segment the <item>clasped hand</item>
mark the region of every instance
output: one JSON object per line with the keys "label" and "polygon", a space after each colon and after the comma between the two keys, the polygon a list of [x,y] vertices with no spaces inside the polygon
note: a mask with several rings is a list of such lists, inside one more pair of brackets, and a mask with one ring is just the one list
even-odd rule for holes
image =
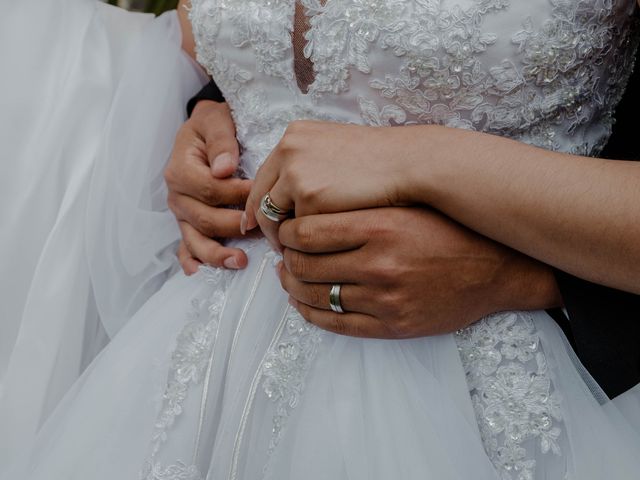
{"label": "clasped hand", "polygon": [[[279,225],[259,213],[259,203],[268,191],[274,204],[283,209],[293,211],[298,218],[321,213],[332,213],[358,210],[366,208],[397,206],[411,204],[411,178],[401,164],[398,152],[406,130],[397,128],[380,128],[315,121],[297,121],[290,124],[281,140],[259,170],[247,201],[242,229],[249,231],[258,225],[274,247],[280,248],[277,232]],[[402,161],[409,164],[405,155]]]}
{"label": "clasped hand", "polygon": [[[272,243],[283,251],[284,260],[279,269],[280,280],[295,306],[307,320],[333,332],[356,336],[386,338],[407,338],[455,331],[492,312],[509,309],[545,308],[557,303],[557,292],[549,268],[481,236],[424,207],[374,208],[414,204],[413,182],[406,167],[414,160],[402,146],[409,128],[377,128],[306,121],[293,123],[260,171],[254,183],[230,177],[237,165],[238,149],[227,107],[201,101],[190,121],[181,129],[167,174],[172,209],[179,220],[184,237],[178,255],[186,274],[194,273],[201,263],[230,268],[243,268],[248,260],[243,251],[226,247],[221,240],[242,235],[240,211],[224,207],[247,199],[243,229],[261,227]],[[257,213],[260,200],[268,190],[277,206],[294,210],[296,216],[278,225]],[[329,309],[329,288],[336,283],[342,284],[341,301],[347,313],[338,315]]]}

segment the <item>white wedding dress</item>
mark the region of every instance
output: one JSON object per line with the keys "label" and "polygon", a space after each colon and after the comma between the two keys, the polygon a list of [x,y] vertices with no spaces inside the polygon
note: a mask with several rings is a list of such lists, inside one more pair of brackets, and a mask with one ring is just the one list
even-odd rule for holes
{"label": "white wedding dress", "polygon": [[[640,473],[640,392],[638,387],[610,402],[577,361],[558,326],[543,312],[505,312],[485,319],[454,335],[398,341],[356,339],[324,332],[305,322],[288,303],[273,267],[278,257],[261,239],[235,242],[249,253],[249,267],[239,273],[205,268],[191,278],[178,272],[171,252],[178,233],[164,202],[161,171],[181,116],[181,102],[202,79],[177,49],[174,14],[152,21],[127,54],[92,163],[92,181],[86,186],[85,213],[77,227],[85,239],[85,258],[98,313],[113,339],[72,388],[31,444],[16,450],[1,479],[86,480],[356,479],[631,480]],[[432,123],[489,132],[559,151],[596,155],[610,133],[613,111],[629,75],[637,37],[632,0],[352,0],[300,0],[310,21],[304,52],[313,64],[314,78],[307,91],[296,82],[292,36],[296,0],[193,0],[191,15],[199,60],[220,86],[234,113],[245,172],[251,177],[293,119],[312,118],[377,126]]]}

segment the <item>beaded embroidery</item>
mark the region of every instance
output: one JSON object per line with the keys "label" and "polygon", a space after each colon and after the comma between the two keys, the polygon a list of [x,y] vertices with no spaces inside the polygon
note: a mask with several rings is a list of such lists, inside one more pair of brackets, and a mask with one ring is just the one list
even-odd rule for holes
{"label": "beaded embroidery", "polygon": [[549,374],[540,340],[530,315],[518,312],[509,312],[493,315],[456,334],[456,340],[467,378],[473,403],[486,451],[504,480],[528,480],[534,478],[535,462],[529,455],[537,446],[542,454],[560,455],[561,451],[558,440],[561,434],[560,397],[554,390]]}
{"label": "beaded embroidery", "polygon": [[321,339],[321,332],[317,327],[305,321],[295,309],[291,308],[285,321],[285,327],[277,344],[267,354],[262,365],[262,387],[267,397],[276,404],[276,413],[273,419],[273,435],[268,449],[273,452],[281,437],[288,418],[291,412],[297,405],[303,392],[305,377],[313,361],[319,343]]}
{"label": "beaded embroidery", "polygon": [[176,346],[174,350],[166,387],[163,396],[163,403],[155,424],[152,438],[150,459],[144,464],[140,477],[143,480],[198,480],[202,478],[195,465],[187,465],[181,462],[165,467],[155,461],[156,456],[167,439],[168,432],[177,419],[183,412],[183,406],[191,386],[202,384],[215,341],[220,319],[224,308],[228,284],[233,275],[230,271],[201,266],[200,271],[212,294],[206,298],[195,298],[192,302],[191,314],[188,322],[177,337]]}

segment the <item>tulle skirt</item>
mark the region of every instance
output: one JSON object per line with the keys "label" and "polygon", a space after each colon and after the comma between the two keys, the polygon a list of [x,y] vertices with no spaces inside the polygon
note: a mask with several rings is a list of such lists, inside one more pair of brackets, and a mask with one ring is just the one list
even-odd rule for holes
{"label": "tulle skirt", "polygon": [[[20,406],[42,401],[43,393],[34,387],[47,383],[49,372],[37,369],[56,357],[65,341],[81,347],[84,341],[62,323],[71,307],[79,320],[90,303],[112,340],[74,384],[42,427],[14,442],[17,425],[0,433],[3,448],[0,480],[130,479],[161,480],[275,479],[426,479],[574,480],[635,479],[640,471],[640,387],[609,401],[577,361],[558,326],[543,312],[507,312],[492,316],[455,335],[395,341],[350,338],[324,332],[305,322],[288,303],[273,267],[279,258],[262,240],[237,242],[249,253],[249,268],[238,273],[206,268],[190,278],[179,272],[172,252],[179,234],[166,206],[161,174],[187,99],[204,80],[197,67],[181,54],[175,13],[130,29],[136,36],[128,45],[102,117],[83,134],[94,141],[85,169],[73,164],[70,173],[81,174],[64,241],[58,248],[42,251],[42,262],[54,262],[41,276],[46,287],[29,290],[30,300],[42,310],[32,321],[31,334],[20,334],[32,347],[23,369],[15,366],[15,376],[33,387],[4,383],[14,401],[3,406],[2,416],[28,416]],[[53,134],[49,144],[65,149],[69,140]],[[60,257],[74,240],[80,252]],[[69,126],[63,120],[52,129],[62,131]],[[68,273],[74,264],[83,276]],[[73,192],[65,178],[63,193]],[[69,73],[52,68],[58,78]]]}
{"label": "tulle skirt", "polygon": [[[560,329],[542,311],[526,317],[513,313],[486,319],[465,334],[396,341],[349,338],[322,331],[304,321],[287,303],[273,266],[278,257],[263,242],[243,243],[251,259],[247,270],[238,273],[206,268],[191,278],[176,273],[120,331],[74,387],[46,425],[32,449],[3,477],[37,480],[138,478],[149,479],[385,479],[389,478],[488,479],[633,479],[637,474],[639,432],[628,423],[621,408],[601,395],[572,357]],[[505,331],[536,330],[537,345],[521,346],[537,352],[531,359],[508,359],[504,349],[482,351],[493,331]],[[628,410],[637,419],[639,397],[625,396]],[[475,364],[464,363],[470,345],[474,345]],[[496,369],[488,367],[499,351],[504,352]],[[483,390],[483,381],[484,371],[492,388]],[[480,391],[482,401],[472,399]]]}
{"label": "tulle skirt", "polygon": [[[108,165],[95,166],[119,158],[110,166],[115,169],[126,162],[116,156],[130,146],[126,139],[131,136],[144,140],[145,159],[155,159],[135,166],[148,170],[148,182],[159,177],[170,152],[175,132],[185,119],[184,104],[206,79],[202,73],[180,50],[180,33],[174,13],[155,21],[151,15],[130,13],[92,0],[32,0],[6,3],[0,16],[0,62],[2,74],[0,94],[0,354],[0,470],[29,445],[39,428],[78,376],[141,302],[158,289],[161,282],[140,282],[137,289],[138,301],[131,292],[118,305],[128,313],[105,312],[105,296],[94,295],[91,277],[100,276],[86,252],[107,249],[85,235],[87,224],[99,224],[106,206],[98,198],[101,185],[114,179],[103,174]],[[174,242],[178,235],[175,223],[166,212],[166,205],[154,213],[148,206],[152,197],[165,199],[155,184],[143,192],[133,189],[131,195],[116,200],[127,203],[130,214],[143,207],[149,217],[160,216],[165,227],[158,232],[157,241]],[[115,223],[103,241],[116,242],[118,237],[132,234],[131,226]],[[154,258],[151,277],[168,268],[151,246],[143,252]],[[136,266],[100,256],[100,260],[134,273]],[[135,90],[140,100],[124,105],[123,92]],[[106,152],[107,129],[118,137]],[[158,88],[148,91],[151,98],[142,96],[143,87],[156,84]],[[118,172],[135,182],[131,168]],[[163,130],[160,136],[149,130],[159,124]],[[101,175],[100,181],[92,182],[93,175]],[[152,118],[161,111],[164,119]]]}

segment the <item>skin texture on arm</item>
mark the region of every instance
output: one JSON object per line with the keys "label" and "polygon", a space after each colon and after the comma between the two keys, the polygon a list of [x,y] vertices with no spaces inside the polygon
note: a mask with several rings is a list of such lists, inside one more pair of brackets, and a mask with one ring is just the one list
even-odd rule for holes
{"label": "skin texture on arm", "polygon": [[429,205],[475,231],[548,264],[587,280],[635,293],[640,292],[640,163],[596,159],[552,152],[493,135],[435,126],[371,127],[305,121],[292,124],[279,144],[260,170],[248,200],[243,225],[248,230],[259,224],[270,241],[278,248],[278,226],[258,212],[259,201],[268,190],[273,201],[279,208],[294,209],[297,216],[384,206]]}
{"label": "skin texture on arm", "polygon": [[555,153],[497,137],[439,128],[430,134],[429,145],[433,152],[428,171],[422,168],[417,193],[421,199],[476,231],[570,273],[593,282],[640,294],[640,163],[634,162],[605,160]]}

